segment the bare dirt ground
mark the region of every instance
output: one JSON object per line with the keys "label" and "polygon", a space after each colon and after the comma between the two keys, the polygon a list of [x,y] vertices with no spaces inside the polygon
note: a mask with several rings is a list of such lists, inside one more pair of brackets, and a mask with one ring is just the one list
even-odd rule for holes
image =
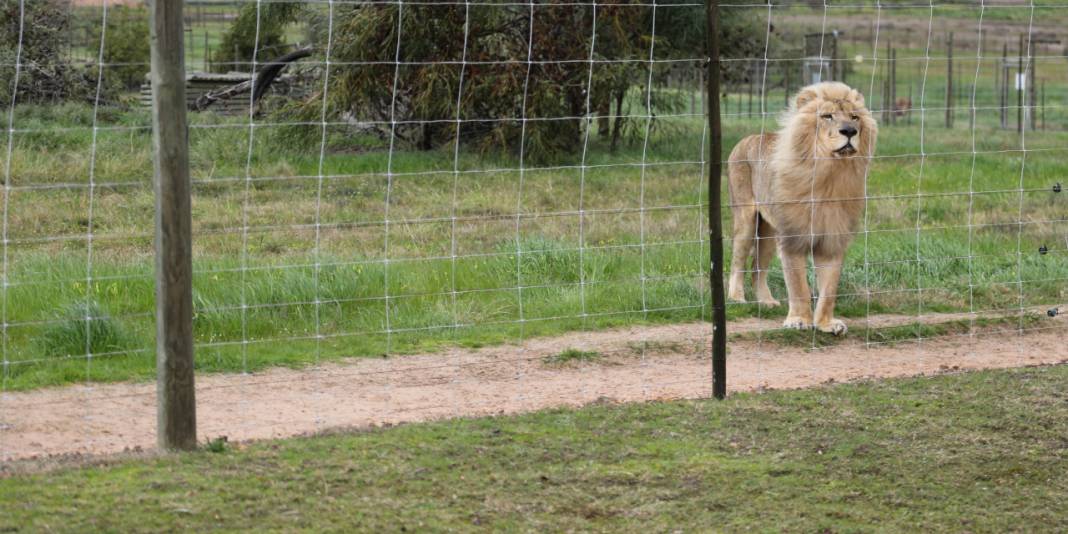
{"label": "bare dirt ground", "polygon": [[[383,359],[356,359],[299,370],[277,369],[246,375],[220,374],[202,375],[196,378],[200,440],[226,435],[231,442],[299,435],[327,430],[439,419],[504,414],[601,401],[618,402],[707,397],[710,393],[709,323],[700,323],[575,333],[560,337],[532,339],[522,344]],[[745,334],[730,341],[728,360],[728,383],[730,392],[807,387],[825,383],[1068,362],[1068,322],[1063,314],[1028,326],[1027,330],[975,330],[968,334],[900,342],[890,345],[865,343],[865,329],[913,323],[916,317],[884,315],[849,321],[852,330],[844,341],[820,348],[783,346],[762,339],[754,333],[779,327],[776,320],[747,319],[730,324],[732,334]],[[155,386],[151,383],[117,383],[65,387],[0,394],[0,457],[6,461],[63,455],[73,457],[152,449],[155,437]],[[551,357],[568,348],[598,353],[588,361],[551,362]],[[923,322],[939,322],[976,317],[969,314],[923,316]]]}

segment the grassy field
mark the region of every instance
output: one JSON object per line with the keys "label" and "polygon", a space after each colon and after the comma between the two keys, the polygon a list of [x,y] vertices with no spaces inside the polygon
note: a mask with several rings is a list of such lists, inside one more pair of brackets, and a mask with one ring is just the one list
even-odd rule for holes
{"label": "grassy field", "polygon": [[234,448],[216,439],[201,452],[154,459],[116,460],[0,479],[1,530],[113,531],[194,530],[249,528],[272,531],[337,529],[367,531],[521,530],[668,531],[745,530],[803,532],[903,531],[1056,532],[1068,529],[1062,505],[1068,497],[1068,410],[1063,385],[1068,378],[1068,365],[732,396],[727,402],[701,401],[592,406],[576,410],[553,410],[513,417],[449,421],[348,434],[264,442]]}
{"label": "grassy field", "polygon": [[[707,314],[706,190],[701,170],[703,123],[693,116],[658,120],[643,160],[640,142],[613,154],[602,137],[592,136],[584,170],[580,152],[557,162],[520,164],[514,156],[482,154],[462,146],[456,160],[450,147],[428,152],[400,150],[391,158],[376,139],[354,153],[346,128],[330,126],[324,146],[292,143],[292,126],[258,124],[250,137],[247,119],[194,114],[191,137],[194,192],[196,334],[200,371],[254,370],[272,365],[300,365],[324,359],[431,350],[449,344],[475,346],[573,330],[649,322],[702,320]],[[72,105],[17,108],[7,209],[5,389],[14,390],[88,380],[117,380],[152,377],[152,209],[150,136],[145,112],[99,109],[94,136],[92,107]],[[974,159],[970,131],[913,125],[885,126],[871,174],[865,229],[852,248],[842,284],[839,312],[847,318],[878,312],[916,313],[1001,310],[1063,302],[1066,296],[1064,197],[1051,189],[1068,171],[1063,155],[1068,133],[1026,133],[1024,153],[1018,134],[984,127],[976,130]],[[724,124],[727,149],[743,135],[775,127],[774,122],[731,118]],[[782,311],[737,304],[729,309],[732,317],[779,315]],[[773,293],[785,295],[780,275],[772,275]]]}
{"label": "grassy field", "polygon": [[[584,161],[580,150],[555,162],[487,154],[466,146],[422,152],[401,148],[391,156],[383,140],[338,123],[327,127],[323,144],[317,124],[295,137],[296,128],[267,117],[250,130],[247,119],[193,113],[191,139],[194,194],[197,365],[200,371],[252,371],[273,365],[297,366],[337,357],[411,353],[453,345],[477,346],[575,330],[641,323],[703,320],[707,315],[707,252],[704,126],[696,108],[688,116],[659,117],[647,146],[634,141],[613,154],[602,136],[593,135]],[[913,112],[883,129],[871,176],[864,234],[858,235],[843,277],[839,313],[849,319],[880,312],[907,313],[1002,310],[1061,303],[1068,297],[1064,197],[1051,189],[1067,175],[1068,63],[1053,56],[1037,59],[1041,79],[1048,79],[1045,132],[1002,130],[994,87],[1001,41],[1028,28],[1018,15],[1031,9],[1016,5],[987,8],[988,49],[976,75],[977,11],[966,6],[885,9],[882,42],[902,42],[902,31],[912,32],[911,45],[898,47],[898,96],[913,88]],[[153,377],[152,193],[149,118],[144,111],[64,104],[46,107],[20,106],[15,110],[10,185],[6,202],[3,308],[3,389],[14,390],[84,381]],[[744,88],[731,88],[724,109],[726,150],[744,135],[774,128],[784,89],[775,76],[783,57],[771,57],[767,117],[751,114]],[[771,20],[793,45],[804,31],[853,26],[874,20],[875,8],[830,6],[825,22],[820,9],[778,5]],[[968,101],[957,101],[955,129],[944,129],[945,64],[943,22],[957,30],[957,86],[977,81],[975,131],[969,130]],[[194,8],[186,52],[191,70],[203,67],[204,35],[215,45],[227,23],[217,16],[235,9],[231,4],[204,4]],[[866,56],[852,67],[848,80],[867,93],[870,108],[881,109],[885,56],[873,63],[870,49],[842,41],[840,57]],[[930,53],[915,44],[932,16],[939,22]],[[732,304],[730,316],[778,316],[784,312]],[[1038,27],[1061,20],[1064,10],[1037,4]],[[100,7],[79,7],[85,20],[98,18]],[[774,294],[785,295],[780,274],[771,276]],[[289,41],[301,41],[302,26],[291,25]],[[699,102],[683,91],[681,101]]]}

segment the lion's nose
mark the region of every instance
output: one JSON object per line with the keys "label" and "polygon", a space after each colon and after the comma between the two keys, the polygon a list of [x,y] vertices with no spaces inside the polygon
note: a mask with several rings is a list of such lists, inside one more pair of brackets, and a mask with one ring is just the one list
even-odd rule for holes
{"label": "lion's nose", "polygon": [[838,131],[843,135],[849,138],[854,137],[857,133],[857,129],[852,126],[844,126]]}

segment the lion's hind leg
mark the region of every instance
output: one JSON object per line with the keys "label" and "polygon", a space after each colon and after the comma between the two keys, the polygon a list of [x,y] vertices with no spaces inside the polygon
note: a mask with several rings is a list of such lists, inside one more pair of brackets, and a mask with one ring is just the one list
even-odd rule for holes
{"label": "lion's hind leg", "polygon": [[730,202],[733,229],[732,233],[733,243],[730,273],[727,298],[732,301],[745,302],[744,284],[745,272],[749,264],[749,258],[754,249],[757,235],[758,212],[753,189],[752,168],[747,160],[747,148],[756,136],[751,136],[738,144],[730,154],[728,167]]}
{"label": "lion's hind leg", "polygon": [[732,206],[733,220],[733,241],[731,265],[731,272],[728,290],[728,299],[739,302],[745,302],[744,283],[745,272],[749,263],[749,257],[756,241],[756,225],[757,215],[755,206],[751,205]]}
{"label": "lion's hind leg", "polygon": [[773,297],[767,283],[768,271],[777,247],[774,228],[762,217],[758,215],[757,232],[757,238],[755,242],[756,256],[755,269],[753,279],[757,300],[761,305],[771,307],[779,306],[780,302]]}

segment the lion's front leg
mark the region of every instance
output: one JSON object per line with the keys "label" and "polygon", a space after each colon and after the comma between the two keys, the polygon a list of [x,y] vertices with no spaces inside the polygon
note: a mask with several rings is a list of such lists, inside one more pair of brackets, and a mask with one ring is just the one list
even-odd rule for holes
{"label": "lion's front leg", "polygon": [[780,254],[783,266],[784,276],[788,292],[789,306],[788,315],[783,326],[787,328],[802,329],[807,329],[812,327],[811,291],[807,281],[807,254],[799,253],[786,250],[780,246]]}
{"label": "lion's front leg", "polygon": [[815,325],[819,330],[836,335],[844,334],[847,328],[844,322],[833,317],[834,309],[839,281],[844,257],[844,253],[836,254],[816,254],[814,260],[819,294],[815,314]]}

